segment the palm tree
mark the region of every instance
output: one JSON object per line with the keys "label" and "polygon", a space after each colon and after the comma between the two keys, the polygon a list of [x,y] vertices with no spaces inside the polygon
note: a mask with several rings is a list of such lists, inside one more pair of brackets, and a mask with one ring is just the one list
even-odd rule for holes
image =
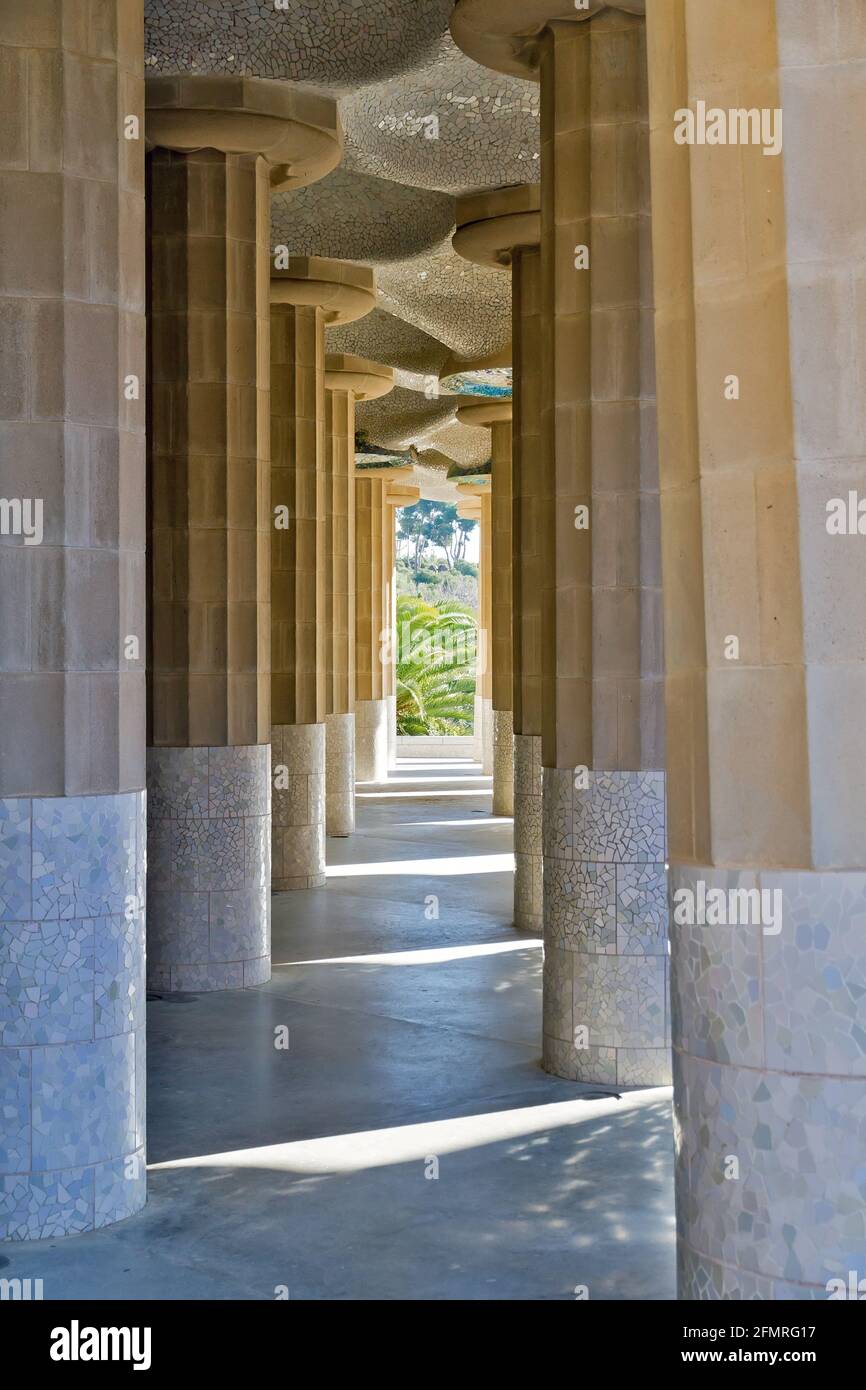
{"label": "palm tree", "polygon": [[402,596],[397,601],[397,733],[404,735],[454,735],[471,734],[473,730],[477,633],[476,617],[471,610],[455,602],[435,606],[417,598]]}

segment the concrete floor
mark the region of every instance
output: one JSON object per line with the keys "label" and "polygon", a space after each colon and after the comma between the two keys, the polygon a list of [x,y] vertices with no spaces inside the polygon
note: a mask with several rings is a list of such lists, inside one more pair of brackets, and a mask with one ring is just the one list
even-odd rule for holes
{"label": "concrete floor", "polygon": [[328,840],[328,887],[274,897],[273,979],[260,989],[153,1001],[148,1008],[149,1202],[143,1214],[93,1235],[0,1249],[3,1275],[42,1278],[46,1299],[563,1299],[586,1285],[590,1299],[668,1299],[674,1297],[672,1150],[669,1091],[610,1094],[546,1076],[539,1068],[542,944],[511,928],[511,822],[490,817],[490,783],[474,764],[403,763],[385,787],[359,786],[358,831],[350,840]]}

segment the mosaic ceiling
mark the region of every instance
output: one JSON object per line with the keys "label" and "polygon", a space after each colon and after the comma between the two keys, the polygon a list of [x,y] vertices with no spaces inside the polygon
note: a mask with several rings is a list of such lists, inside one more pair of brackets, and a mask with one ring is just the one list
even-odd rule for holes
{"label": "mosaic ceiling", "polygon": [[431,462],[439,457],[475,466],[489,456],[489,432],[454,423],[455,396],[436,397],[436,382],[446,359],[474,358],[498,351],[510,341],[510,276],[463,260],[451,248],[457,194],[539,180],[538,85],[520,77],[496,73],[463,55],[448,33],[454,0],[146,0],[146,59],[148,73],[239,73],[300,83],[338,97],[346,148],[341,166],[318,184],[272,197],[272,243],[296,255],[316,254],[375,266],[379,307],[365,320],[328,332],[327,350],[355,353],[394,366],[398,385],[391,395],[359,408],[359,426],[388,447],[412,447],[428,454],[428,465],[417,467],[420,483],[444,476]]}

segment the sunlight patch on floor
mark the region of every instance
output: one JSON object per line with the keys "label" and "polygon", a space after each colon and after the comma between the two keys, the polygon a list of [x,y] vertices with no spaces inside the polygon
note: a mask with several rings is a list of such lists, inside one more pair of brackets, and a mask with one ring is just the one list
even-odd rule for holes
{"label": "sunlight patch on floor", "polygon": [[[430,1157],[465,1151],[481,1146],[523,1139],[549,1131],[642,1109],[670,1099],[670,1088],[658,1088],[630,1093],[620,1100],[610,1096],[561,1102],[417,1124],[338,1135],[180,1159],[149,1165],[149,1171],[201,1168],[259,1169],[306,1175],[347,1174],[414,1161],[423,1162]],[[595,1132],[589,1142],[601,1136]]]}
{"label": "sunlight patch on floor", "polygon": [[360,864],[354,863],[326,866],[326,878],[349,878],[359,876],[399,875],[418,876],[450,876],[477,875],[513,871],[515,867],[514,853],[499,853],[497,854],[457,856],[434,858],[397,860]]}
{"label": "sunlight patch on floor", "polygon": [[[356,801],[362,801],[400,799],[411,799],[417,801],[422,801],[426,799],[437,800],[441,798],[460,797],[473,797],[477,799],[483,796],[488,797],[492,795],[491,789],[482,787],[470,789],[438,789],[427,798],[420,792],[411,790],[389,791],[356,791]],[[373,787],[381,784],[370,783],[357,785]]]}
{"label": "sunlight patch on floor", "polygon": [[312,966],[338,964],[364,964],[409,965],[442,963],[456,960],[490,956],[528,949],[539,949],[543,947],[543,940],[527,936],[525,940],[430,948],[348,956],[319,958],[299,961],[295,960],[283,963],[287,966]]}

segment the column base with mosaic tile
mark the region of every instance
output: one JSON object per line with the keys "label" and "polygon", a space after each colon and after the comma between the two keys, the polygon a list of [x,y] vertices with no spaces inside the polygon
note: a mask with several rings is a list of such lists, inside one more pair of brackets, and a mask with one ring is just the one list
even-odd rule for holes
{"label": "column base with mosaic tile", "polygon": [[514,924],[517,929],[541,933],[543,925],[542,787],[541,736],[515,734],[514,739],[514,853],[515,857]]}
{"label": "column base with mosaic tile", "polygon": [[0,1240],[35,1240],[84,1233],[132,1215],[145,1205],[145,1070],[144,891],[146,831],[143,791],[106,795],[0,799]]}
{"label": "column base with mosaic tile", "polygon": [[272,752],[274,776],[272,845],[272,888],[275,893],[323,886],[325,882],[326,753],[325,722],[276,726],[272,731]]}
{"label": "column base with mosaic tile", "polygon": [[158,993],[197,992],[241,988],[264,983],[270,978],[270,908],[271,806],[268,744],[243,747],[148,748],[148,987]]}
{"label": "column base with mosaic tile", "polygon": [[668,1006],[667,899],[665,860],[665,774],[660,771],[589,773],[545,768],[543,789],[544,1013],[543,1065],[547,1071],[569,1079],[613,1085],[670,1085],[670,1023]]}

